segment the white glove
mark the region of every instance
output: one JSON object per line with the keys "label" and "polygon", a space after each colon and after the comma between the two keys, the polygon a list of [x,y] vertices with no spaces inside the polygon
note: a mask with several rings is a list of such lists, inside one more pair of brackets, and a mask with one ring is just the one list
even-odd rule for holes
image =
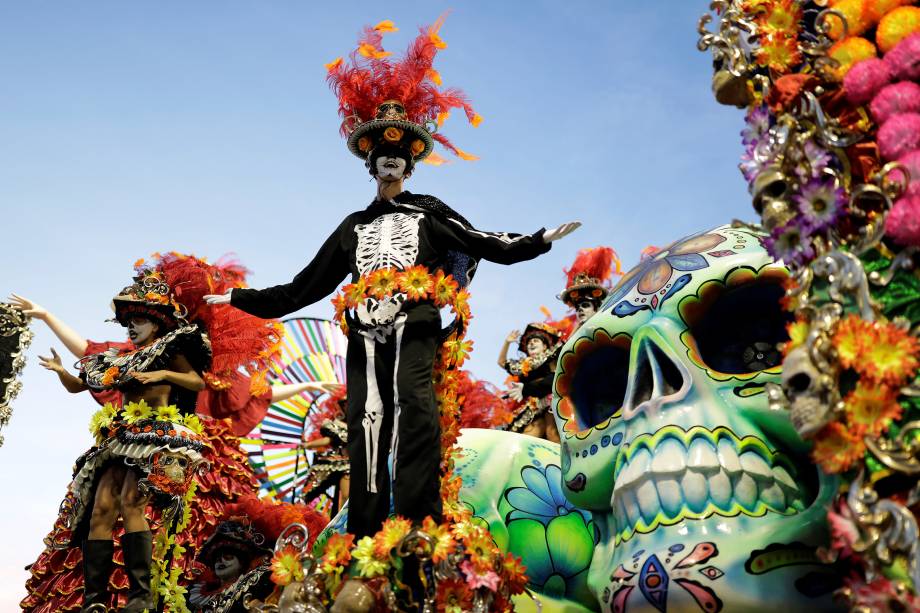
{"label": "white glove", "polygon": [[511,383],[508,391],[507,396],[513,400],[519,402],[523,400],[523,384],[518,382],[514,383]]}
{"label": "white glove", "polygon": [[204,299],[207,303],[212,305],[221,304],[230,304],[231,300],[232,289],[221,295],[205,295]]}
{"label": "white glove", "polygon": [[544,241],[548,243],[558,240],[573,232],[581,226],[581,222],[571,222],[565,223],[553,229],[544,231],[543,236]]}

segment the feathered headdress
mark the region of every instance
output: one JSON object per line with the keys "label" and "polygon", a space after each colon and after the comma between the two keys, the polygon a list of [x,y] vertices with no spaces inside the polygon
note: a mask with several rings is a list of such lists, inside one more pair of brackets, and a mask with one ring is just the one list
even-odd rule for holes
{"label": "feathered headdress", "polygon": [[270,367],[272,356],[278,352],[283,331],[278,323],[272,320],[265,320],[245,313],[228,305],[207,305],[204,300],[206,294],[221,294],[232,288],[245,287],[247,270],[236,261],[223,259],[211,264],[198,257],[173,252],[164,255],[156,254],[152,263],[138,262],[135,267],[151,269],[168,284],[176,301],[187,311],[186,318],[189,322],[200,323],[206,330],[210,338],[213,356],[210,371],[204,374],[206,380],[213,389],[223,389],[233,374],[243,368],[252,378],[252,394],[260,394],[267,388],[264,376]]}
{"label": "feathered headdress", "polygon": [[570,269],[563,270],[567,276],[567,285],[565,291],[557,297],[570,306],[576,306],[583,298],[600,302],[609,294],[610,280],[613,274],[622,275],[621,264],[615,251],[609,247],[597,247],[580,250]]}
{"label": "feathered headdress", "polygon": [[432,65],[436,54],[447,46],[438,33],[446,16],[442,15],[433,25],[420,29],[420,34],[410,45],[404,57],[398,60],[391,59],[392,53],[382,48],[383,34],[398,31],[391,20],[383,21],[372,27],[366,27],[359,38],[358,45],[345,62],[341,57],[326,65],[328,82],[339,101],[339,114],[343,119],[341,130],[351,152],[364,160],[378,144],[389,143],[405,147],[417,162],[427,158],[428,163],[439,164],[445,161],[432,152],[434,140],[462,159],[472,160],[477,158],[457,148],[438,130],[447,118],[452,108],[462,109],[473,126],[477,126],[481,121],[463,92],[455,88],[441,88],[442,79]]}

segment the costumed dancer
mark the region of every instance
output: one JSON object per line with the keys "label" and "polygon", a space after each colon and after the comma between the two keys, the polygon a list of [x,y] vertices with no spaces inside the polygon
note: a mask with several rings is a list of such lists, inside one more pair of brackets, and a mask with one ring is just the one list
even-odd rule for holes
{"label": "costumed dancer", "polygon": [[[527,325],[523,333],[514,330],[505,340],[499,353],[498,364],[514,378],[507,395],[518,404],[511,422],[505,429],[557,442],[559,442],[559,436],[551,410],[552,388],[557,353],[562,344],[560,331],[546,323],[535,322]],[[517,341],[522,357],[515,359],[508,359],[507,355],[510,344]]]}
{"label": "costumed dancer", "polygon": [[203,568],[200,578],[189,587],[188,604],[190,610],[211,613],[243,613],[260,604],[269,602],[275,589],[272,579],[271,559],[274,543],[286,527],[294,523],[306,526],[311,539],[315,539],[325,525],[325,518],[305,507],[259,499],[254,496],[249,496],[227,506],[224,519],[203,543],[195,560]]}
{"label": "costumed dancer", "polygon": [[349,462],[347,448],[348,434],[345,419],[346,397],[344,387],[338,392],[331,394],[321,402],[320,411],[316,416],[320,426],[312,432],[316,435],[305,441],[304,448],[318,450],[306,476],[304,489],[301,495],[301,500],[308,504],[332,487],[334,491],[331,508],[329,514],[333,518],[349,496]]}
{"label": "costumed dancer", "polygon": [[571,268],[564,270],[567,277],[566,289],[556,297],[574,310],[575,330],[579,327],[599,310],[600,306],[610,291],[610,281],[613,275],[622,275],[621,264],[615,251],[610,247],[598,247],[579,250]]}
{"label": "costumed dancer", "polygon": [[130,352],[107,351],[82,358],[78,377],[68,371],[54,349],[50,357],[40,356],[42,366],[57,373],[63,386],[70,392],[118,390],[124,397],[124,408],[108,403],[93,419],[97,444],[78,459],[66,506],[71,540],[82,540],[84,585],[83,610],[107,610],[110,602],[108,586],[113,564],[113,531],[119,517],[125,528],[120,540],[129,587],[126,601],[120,610],[140,612],[155,607],[151,586],[152,536],[146,513],[148,503],[169,508],[168,519],[176,518],[196,468],[203,464],[206,442],[189,416],[194,416],[196,394],[206,386],[202,375],[211,363],[210,341],[200,328],[185,320],[185,309],[176,302],[173,292],[160,273],[144,271],[114,299],[115,319],[126,328],[136,349]]}
{"label": "costumed dancer", "polygon": [[375,534],[389,513],[391,477],[387,461],[392,450],[394,512],[418,523],[428,516],[440,521],[439,468],[441,458],[439,416],[432,379],[433,368],[442,333],[440,315],[431,295],[437,275],[465,287],[479,258],[510,265],[548,252],[550,243],[570,233],[580,224],[572,223],[526,235],[478,231],[436,197],[405,192],[403,185],[420,161],[430,157],[435,140],[460,157],[472,158],[452,145],[436,128],[453,108],[461,108],[474,125],[480,121],[465,97],[456,89],[439,89],[440,77],[431,65],[438,50],[446,46],[439,35],[440,22],[421,31],[402,60],[392,60],[381,45],[383,33],[395,30],[389,20],[367,29],[347,62],[340,58],[327,65],[327,77],[336,95],[349,150],[363,161],[378,187],[370,206],[347,216],[321,247],[315,258],[289,283],[261,290],[239,289],[209,299],[216,303],[227,303],[260,317],[281,317],[330,295],[348,275],[352,279],[346,297],[355,308],[348,308],[347,396],[348,447],[352,476],[347,530],[359,537]]}
{"label": "costumed dancer", "polygon": [[[246,270],[234,263],[209,264],[196,258],[171,254],[157,261],[156,269],[170,287],[181,288],[181,296],[175,301],[182,306],[186,321],[198,323],[210,330],[213,354],[212,366],[202,377],[208,385],[198,393],[196,410],[201,417],[202,435],[206,443],[203,453],[210,469],[198,475],[196,493],[189,503],[190,516],[187,528],[176,535],[175,540],[192,554],[201,544],[205,535],[220,519],[225,504],[256,489],[258,483],[236,438],[240,422],[259,421],[271,402],[288,394],[299,393],[298,386],[276,386],[269,390],[260,384],[278,340],[275,324],[228,309],[199,309],[202,295],[210,290],[244,285]],[[73,548],[69,513],[63,511],[46,541],[47,547],[30,569],[31,576],[26,585],[29,594],[20,605],[27,611],[73,611],[79,609],[84,588],[80,571],[81,551]],[[88,340],[53,314],[34,302],[14,294],[10,301],[30,316],[44,322],[71,353],[82,361],[101,354],[128,355],[139,349],[135,342],[96,342]],[[108,566],[113,569],[106,585],[117,607],[125,604],[129,587],[117,538]],[[108,404],[110,413],[123,405],[123,391],[116,386],[89,390],[100,404]],[[184,584],[192,579],[192,559],[191,554],[177,561],[184,572],[169,581]],[[157,526],[160,522],[159,513],[148,508],[148,515]],[[241,366],[256,376],[250,377],[239,372]],[[216,418],[233,417],[234,421],[207,418],[208,413]],[[116,538],[122,530],[119,521],[115,531]]]}

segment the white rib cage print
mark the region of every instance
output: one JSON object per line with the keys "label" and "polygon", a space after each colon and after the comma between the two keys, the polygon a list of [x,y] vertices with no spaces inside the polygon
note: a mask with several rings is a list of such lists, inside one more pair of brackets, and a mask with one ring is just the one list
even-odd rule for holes
{"label": "white rib cage print", "polygon": [[361,275],[382,268],[406,269],[414,265],[418,255],[419,245],[419,224],[423,216],[421,213],[406,214],[402,213],[391,213],[379,217],[367,224],[359,224],[354,227],[358,238],[356,253],[356,265]]}

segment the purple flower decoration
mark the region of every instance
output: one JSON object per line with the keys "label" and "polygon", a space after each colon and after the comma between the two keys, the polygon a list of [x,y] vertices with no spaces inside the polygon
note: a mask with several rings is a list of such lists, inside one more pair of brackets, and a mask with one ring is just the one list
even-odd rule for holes
{"label": "purple flower decoration", "polygon": [[812,169],[812,175],[816,176],[822,172],[830,163],[832,158],[829,152],[812,140],[807,140],[803,148],[805,158]]}
{"label": "purple flower decoration", "polygon": [[812,232],[823,230],[833,225],[842,214],[846,200],[845,193],[842,188],[836,186],[832,178],[825,179],[815,178],[808,182],[794,198],[802,218],[802,223]]}
{"label": "purple flower decoration", "polygon": [[746,126],[741,133],[743,144],[751,148],[759,142],[768,131],[770,127],[770,114],[767,106],[761,106],[751,110],[745,117]]}
{"label": "purple flower decoration", "polygon": [[774,229],[764,241],[764,246],[768,252],[774,259],[783,261],[787,265],[803,266],[812,260],[815,256],[815,252],[808,226],[797,224],[798,220],[794,220],[782,226]]}

